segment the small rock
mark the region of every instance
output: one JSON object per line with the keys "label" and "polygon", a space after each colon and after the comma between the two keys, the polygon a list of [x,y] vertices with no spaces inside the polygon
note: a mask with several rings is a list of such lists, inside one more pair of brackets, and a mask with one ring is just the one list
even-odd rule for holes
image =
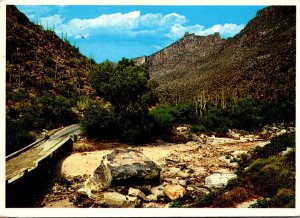
{"label": "small rock", "polygon": [[135,203],[130,201],[126,196],[116,192],[105,192],[100,200],[101,203],[107,205],[108,207],[121,208],[134,207],[135,205]]}
{"label": "small rock", "polygon": [[147,196],[147,200],[150,202],[155,201],[159,200],[158,199],[157,195],[153,194],[151,194]]}
{"label": "small rock", "polygon": [[187,189],[189,191],[194,191],[196,189],[194,187],[190,186],[188,186]]}
{"label": "small rock", "polygon": [[224,174],[220,173],[215,173],[205,178],[205,186],[212,189],[216,189],[221,188],[226,186],[229,180],[237,177],[237,175],[232,173],[228,173]]}
{"label": "small rock", "polygon": [[187,132],[188,131],[188,127],[184,126],[179,126],[181,127],[177,127],[176,130],[178,132]]}
{"label": "small rock", "polygon": [[256,143],[256,146],[261,147],[263,147],[268,144],[272,142],[268,141],[262,141],[264,142],[260,142]]}
{"label": "small rock", "polygon": [[282,151],[280,154],[284,156],[285,155],[289,153],[290,151],[295,150],[293,148],[289,147],[287,147],[286,150]]}
{"label": "small rock", "polygon": [[229,129],[227,133],[226,134],[227,137],[237,140],[240,140],[240,135]]}
{"label": "small rock", "polygon": [[182,186],[178,185],[167,185],[164,190],[165,194],[172,200],[175,200],[179,198],[183,197],[186,191],[185,190]]}
{"label": "small rock", "polygon": [[143,204],[143,208],[164,208],[165,206],[165,205],[154,202],[148,202],[150,203],[145,203]]}
{"label": "small rock", "polygon": [[284,129],[280,130],[280,131],[276,133],[276,136],[279,136],[284,134],[288,131]]}
{"label": "small rock", "polygon": [[201,137],[197,136],[196,134],[192,134],[192,140],[197,142],[200,143],[204,143]]}
{"label": "small rock", "polygon": [[133,205],[138,206],[140,203],[141,201],[137,198],[139,197],[129,196],[126,195],[126,197],[132,204]]}
{"label": "small rock", "polygon": [[185,180],[178,180],[178,184],[182,186],[186,186],[187,185],[187,181]]}
{"label": "small rock", "polygon": [[146,196],[141,190],[130,187],[128,191],[128,195],[131,196],[142,198],[145,202],[146,201],[148,200]]}
{"label": "small rock", "polygon": [[151,193],[155,195],[156,196],[158,197],[156,198],[163,197],[165,196],[164,190],[164,187],[161,185],[159,186],[154,187],[151,189]]}
{"label": "small rock", "polygon": [[239,158],[244,154],[247,154],[247,151],[241,151],[237,150],[231,153],[231,154],[233,157],[238,159]]}
{"label": "small rock", "polygon": [[236,162],[232,162],[228,164],[229,167],[234,168],[238,168],[239,166],[240,165]]}
{"label": "small rock", "polygon": [[181,171],[177,173],[178,178],[179,177],[186,178],[190,177],[190,174],[187,172],[183,172]]}

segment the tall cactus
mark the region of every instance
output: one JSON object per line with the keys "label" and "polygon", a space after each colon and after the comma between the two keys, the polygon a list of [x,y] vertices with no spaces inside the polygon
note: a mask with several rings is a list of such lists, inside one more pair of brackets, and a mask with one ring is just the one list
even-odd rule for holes
{"label": "tall cactus", "polygon": [[220,101],[221,105],[221,108],[224,109],[226,108],[226,101],[224,88],[222,86],[221,93],[221,103]]}
{"label": "tall cactus", "polygon": [[236,104],[238,101],[238,97],[237,90],[235,89],[233,89],[231,96],[232,101]]}

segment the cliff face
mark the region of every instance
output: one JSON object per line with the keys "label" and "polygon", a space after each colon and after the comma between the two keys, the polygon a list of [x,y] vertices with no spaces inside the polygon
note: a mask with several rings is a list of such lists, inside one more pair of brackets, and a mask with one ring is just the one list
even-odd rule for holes
{"label": "cliff face", "polygon": [[296,33],[296,7],[292,6],[272,6],[259,11],[254,19],[250,21],[240,33],[231,39],[225,40],[221,39],[217,34],[210,36],[204,37],[192,35],[187,35],[177,42],[164,49],[159,52],[144,58],[148,66],[150,72],[151,78],[157,80],[160,84],[160,91],[170,98],[175,98],[180,101],[192,101],[195,96],[203,89],[212,94],[222,89],[229,93],[233,90],[237,91],[240,97],[251,95],[254,98],[258,98],[270,101],[280,101],[280,99],[289,99],[295,102],[295,89]]}
{"label": "cliff face", "polygon": [[[163,49],[158,52],[146,57],[141,57],[134,60],[139,64],[146,63],[149,68],[150,72],[150,76],[154,79],[167,73],[174,63],[178,62],[183,60],[185,56],[189,56],[191,62],[192,61],[197,58],[205,57],[217,52],[221,49],[225,41],[220,36],[218,32],[212,35],[206,36],[200,36],[193,34],[186,33],[182,38],[174,43]],[[193,56],[194,53],[197,56]]]}

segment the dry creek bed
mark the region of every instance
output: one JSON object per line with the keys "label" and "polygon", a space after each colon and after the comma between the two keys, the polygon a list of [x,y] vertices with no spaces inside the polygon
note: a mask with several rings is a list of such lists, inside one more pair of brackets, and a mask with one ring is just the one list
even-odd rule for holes
{"label": "dry creek bed", "polygon": [[[161,175],[161,185],[176,184],[183,186],[190,195],[195,197],[209,191],[204,185],[205,178],[214,173],[233,173],[236,165],[225,159],[236,151],[248,151],[264,141],[257,141],[257,137],[252,136],[247,139],[240,140],[236,140],[228,138],[219,138],[213,137],[209,138],[205,144],[193,141],[182,144],[168,143],[161,140],[151,144],[134,147],[141,151],[146,156],[151,159],[162,168]],[[103,156],[112,152],[114,148],[126,148],[130,145],[115,143],[102,143],[81,138],[73,144],[73,152],[61,162],[59,172],[62,178],[67,178],[67,186],[60,183],[55,183],[45,196],[40,207],[55,208],[74,208],[79,206],[74,203],[77,191],[85,181],[94,171],[98,167]],[[147,208],[152,207],[156,208],[163,207],[170,207],[169,203],[158,201],[160,202],[143,202],[140,207]],[[247,207],[247,204],[242,204],[236,207]]]}

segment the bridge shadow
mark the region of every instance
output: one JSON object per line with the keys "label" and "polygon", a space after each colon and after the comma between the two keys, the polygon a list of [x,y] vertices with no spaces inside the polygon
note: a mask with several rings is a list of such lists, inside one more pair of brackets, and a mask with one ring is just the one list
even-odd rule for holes
{"label": "bridge shadow", "polygon": [[60,178],[60,171],[63,159],[65,159],[67,155],[71,153],[72,149],[72,144],[70,150],[70,146],[62,151],[58,153],[54,154],[45,161],[41,162],[38,167],[29,173],[25,173],[25,175],[19,179],[11,183],[6,183],[6,208],[36,208],[41,207],[42,202],[45,196],[53,186],[56,180]]}

